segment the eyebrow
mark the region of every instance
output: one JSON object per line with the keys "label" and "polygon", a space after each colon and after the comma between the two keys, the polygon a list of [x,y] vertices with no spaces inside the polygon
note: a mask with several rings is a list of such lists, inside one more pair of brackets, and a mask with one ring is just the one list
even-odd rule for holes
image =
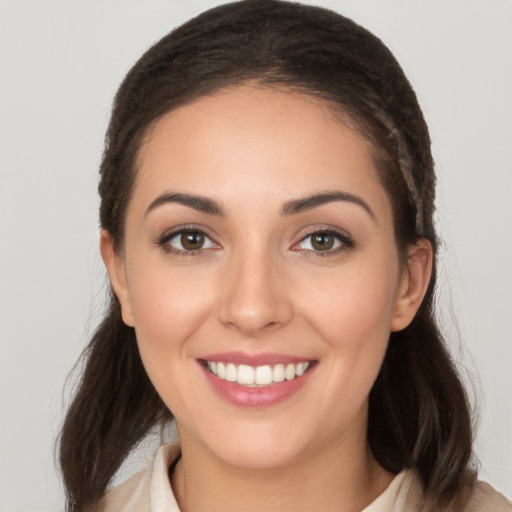
{"label": "eyebrow", "polygon": [[209,198],[202,196],[180,193],[165,193],[158,197],[150,204],[146,210],[145,215],[163,204],[176,203],[184,205],[207,214],[218,216],[224,216],[225,214],[221,205],[217,202]]}
{"label": "eyebrow", "polygon": [[[328,203],[338,201],[346,201],[357,205],[361,207],[369,214],[372,219],[376,219],[375,215],[367,203],[359,197],[349,193],[338,191],[326,191],[301,198],[288,201],[284,204],[281,210],[281,215],[285,216],[289,216],[304,212]],[[225,213],[221,204],[212,199],[203,196],[181,193],[164,193],[156,198],[146,209],[145,215],[162,205],[170,203],[176,203],[181,204],[207,214],[223,217]]]}
{"label": "eyebrow", "polygon": [[374,220],[376,220],[375,214],[370,207],[364,200],[357,196],[349,193],[338,191],[327,191],[286,202],[283,206],[281,212],[282,216],[288,216],[300,213],[334,201],[346,201],[357,205],[363,208],[370,216]]}

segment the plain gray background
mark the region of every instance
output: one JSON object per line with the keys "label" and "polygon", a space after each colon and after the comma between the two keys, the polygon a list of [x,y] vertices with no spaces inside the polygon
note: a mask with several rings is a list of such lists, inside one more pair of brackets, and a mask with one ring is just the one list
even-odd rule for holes
{"label": "plain gray background", "polygon": [[[175,26],[217,2],[212,0],[166,1],[81,0],[51,1],[4,0],[0,2],[0,437],[0,512],[39,512],[63,509],[60,485],[53,461],[53,442],[62,419],[65,379],[102,312],[105,279],[97,248],[97,171],[112,97],[123,76],[143,50]],[[397,56],[415,88],[431,130],[438,175],[438,224],[443,241],[439,303],[444,331],[452,341],[455,359],[462,360],[482,411],[476,449],[482,464],[481,477],[512,497],[512,263],[512,5],[511,1],[385,0],[324,0],[312,3],[330,7],[354,19],[380,36]],[[121,478],[149,460],[153,446],[134,456]]]}

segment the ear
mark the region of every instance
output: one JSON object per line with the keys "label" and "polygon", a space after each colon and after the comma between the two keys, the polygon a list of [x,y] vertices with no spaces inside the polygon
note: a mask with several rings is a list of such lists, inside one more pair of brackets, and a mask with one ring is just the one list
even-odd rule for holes
{"label": "ear", "polygon": [[129,326],[134,326],[133,317],[127,280],[124,261],[122,257],[116,252],[112,238],[106,230],[102,230],[100,236],[100,252],[104,263],[107,269],[112,287],[121,307],[123,322]]}
{"label": "ear", "polygon": [[410,248],[408,252],[407,266],[404,270],[400,284],[391,322],[391,332],[399,331],[405,328],[411,323],[421,304],[429,284],[432,272],[433,254],[432,246],[428,240],[422,238],[417,241],[415,245]]}

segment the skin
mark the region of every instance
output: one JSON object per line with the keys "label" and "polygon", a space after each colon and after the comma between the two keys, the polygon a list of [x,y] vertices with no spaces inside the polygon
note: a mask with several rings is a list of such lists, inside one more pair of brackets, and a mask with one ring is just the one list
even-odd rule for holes
{"label": "skin", "polygon": [[[408,252],[405,265],[401,264],[395,239],[390,201],[378,178],[369,144],[350,128],[334,118],[325,106],[303,94],[241,86],[200,99],[168,114],[150,130],[140,154],[138,178],[127,211],[123,252],[117,255],[107,232],[101,234],[101,251],[126,323],[135,327],[143,364],[158,392],[177,419],[183,455],[172,476],[172,485],[182,511],[321,510],[360,511],[381,493],[393,478],[376,463],[366,441],[368,395],[382,363],[390,332],[406,328],[419,307],[430,278],[432,253],[429,243],[422,239]],[[207,354],[232,351],[251,354],[280,353],[316,361],[304,387],[282,402],[263,408],[240,407],[224,400],[212,390],[197,359]],[[283,206],[288,202],[326,191],[337,191],[358,198],[367,208],[351,200],[333,200],[294,214],[283,215]],[[172,201],[147,208],[164,193],[201,195],[214,201],[225,211],[223,217]],[[165,234],[184,226],[200,229],[209,237],[201,250],[185,254],[179,236],[159,244]],[[343,236],[330,250],[320,251],[311,245],[311,232],[333,228]]]}

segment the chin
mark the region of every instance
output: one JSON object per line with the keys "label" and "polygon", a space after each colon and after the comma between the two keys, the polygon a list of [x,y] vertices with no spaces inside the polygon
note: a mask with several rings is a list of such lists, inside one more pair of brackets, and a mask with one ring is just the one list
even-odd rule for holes
{"label": "chin", "polygon": [[207,443],[211,452],[225,463],[231,466],[248,469],[270,469],[282,467],[292,464],[299,459],[310,444],[303,430],[291,432],[289,428],[284,429],[276,425],[272,428],[256,424],[248,428],[244,428],[240,426],[229,430],[223,435],[216,435],[212,434]]}
{"label": "chin", "polygon": [[222,451],[218,456],[222,458],[225,463],[231,466],[243,469],[252,469],[267,470],[281,468],[293,464],[300,456],[303,450],[292,447],[275,446],[273,443],[264,443],[257,446],[251,444],[250,446],[246,445],[242,446],[232,444]]}

